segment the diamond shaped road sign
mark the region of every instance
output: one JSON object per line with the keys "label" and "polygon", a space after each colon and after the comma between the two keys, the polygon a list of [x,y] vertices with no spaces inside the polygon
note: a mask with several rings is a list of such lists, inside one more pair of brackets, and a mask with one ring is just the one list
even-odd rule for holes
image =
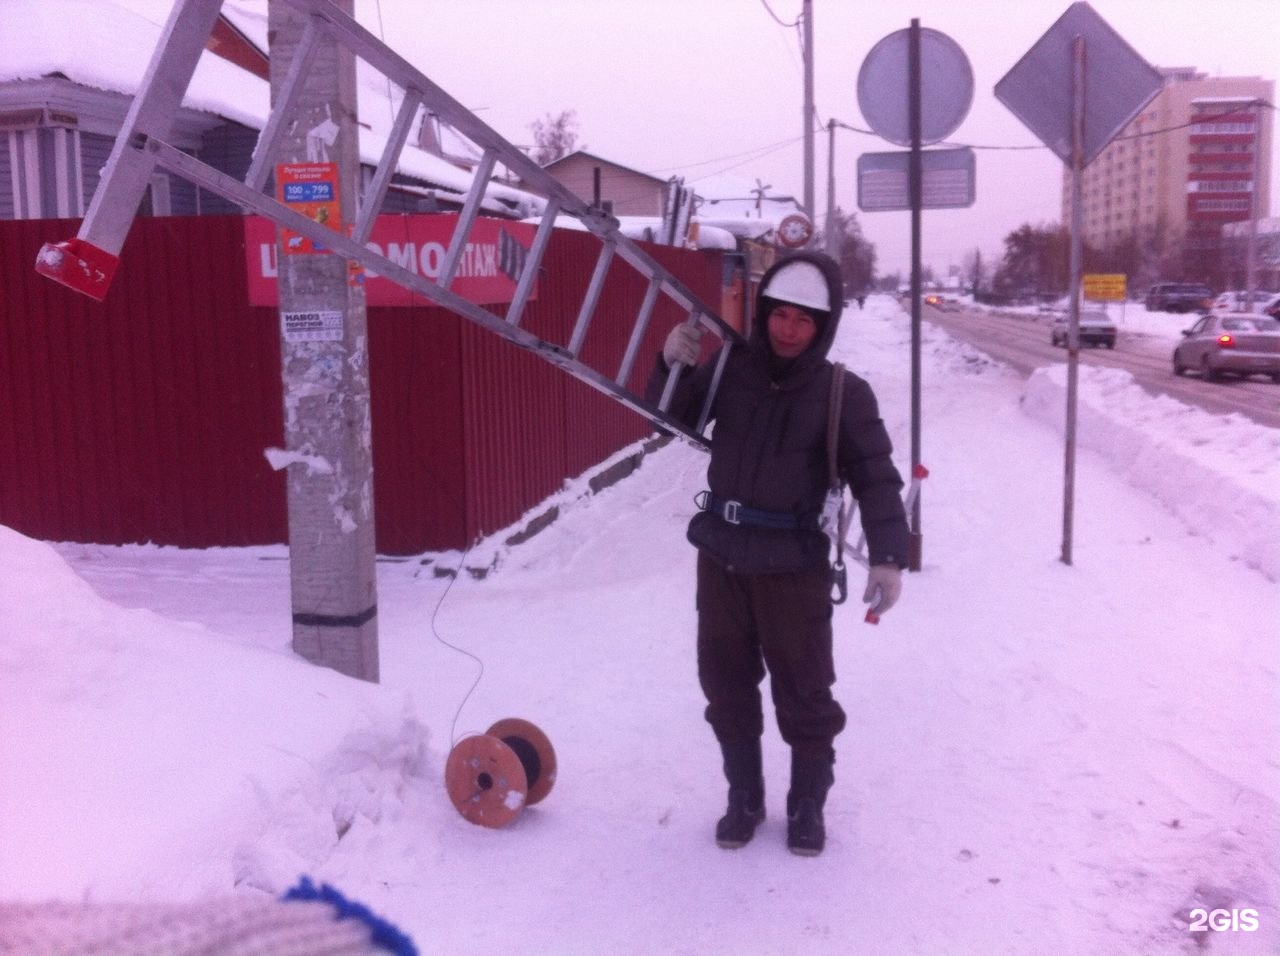
{"label": "diamond shaped road sign", "polygon": [[1163,86],[1163,76],[1127,44],[1086,2],[1074,2],[994,87],[995,94],[1049,149],[1070,166],[1072,145],[1072,113],[1073,41],[1077,35],[1085,39],[1083,164],[1088,165],[1137,114]]}

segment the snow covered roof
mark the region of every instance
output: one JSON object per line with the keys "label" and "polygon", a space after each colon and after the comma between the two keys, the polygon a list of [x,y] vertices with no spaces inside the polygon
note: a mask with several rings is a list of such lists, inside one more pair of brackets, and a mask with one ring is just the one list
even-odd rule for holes
{"label": "snow covered roof", "polygon": [[562,165],[576,158],[582,157],[599,162],[605,163],[633,174],[651,179],[657,183],[663,183],[667,181],[656,175],[632,168],[613,160],[579,149],[569,153],[562,157],[546,164],[545,169],[550,170],[557,166]]}
{"label": "snow covered roof", "polygon": [[[620,233],[633,241],[654,242],[662,233],[664,223],[661,217],[621,216],[618,220]],[[732,251],[737,248],[735,234],[726,229],[704,222],[695,217],[693,221],[698,227],[696,234],[696,248],[704,250],[719,250]],[[570,216],[560,215],[556,221],[555,227],[584,231],[588,228],[579,220]],[[531,223],[536,224],[536,220],[530,219]]]}
{"label": "snow covered roof", "polygon": [[[3,0],[0,4],[0,84],[60,75],[84,87],[131,95],[137,91],[172,4],[171,0]],[[270,113],[270,84],[207,51],[198,64],[183,105],[254,128],[261,129]],[[360,61],[358,98],[361,119],[360,148],[362,161],[377,164],[404,94]],[[440,186],[449,194],[464,195],[471,186],[473,173],[409,144],[401,153],[399,172]],[[223,9],[230,22],[253,43],[267,44],[267,0],[228,0]],[[493,183],[486,189],[486,209],[527,216],[537,213],[546,200],[502,183]]]}

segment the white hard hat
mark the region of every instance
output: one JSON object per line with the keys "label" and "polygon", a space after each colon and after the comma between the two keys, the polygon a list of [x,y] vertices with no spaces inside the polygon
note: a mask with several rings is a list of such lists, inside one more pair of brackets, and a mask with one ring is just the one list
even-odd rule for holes
{"label": "white hard hat", "polygon": [[825,312],[831,311],[830,291],[824,273],[817,265],[805,260],[783,264],[774,272],[761,292],[763,296],[771,299]]}

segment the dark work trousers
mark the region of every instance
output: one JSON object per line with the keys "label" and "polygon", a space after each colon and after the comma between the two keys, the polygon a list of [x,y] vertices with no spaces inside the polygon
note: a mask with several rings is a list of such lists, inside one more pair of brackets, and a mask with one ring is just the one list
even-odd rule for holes
{"label": "dark work trousers", "polygon": [[830,691],[835,679],[833,659],[829,571],[825,570],[748,575],[732,573],[700,551],[697,566],[697,657],[700,682],[708,703],[705,715],[720,743],[760,738],[764,730],[760,683],[768,671],[778,727],[783,738],[796,751],[820,756],[831,755],[833,738],[845,727],[846,715]]}

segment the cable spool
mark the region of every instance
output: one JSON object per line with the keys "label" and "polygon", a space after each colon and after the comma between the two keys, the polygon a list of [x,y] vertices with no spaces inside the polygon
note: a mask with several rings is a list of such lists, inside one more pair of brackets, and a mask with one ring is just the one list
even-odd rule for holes
{"label": "cable spool", "polygon": [[501,828],[512,822],[526,805],[536,804],[546,797],[554,785],[556,774],[555,752],[548,738],[536,725],[518,718],[507,718],[494,723],[485,734],[468,737],[454,746],[447,760],[445,771],[446,788],[452,803],[462,816],[471,823],[492,828]]}

